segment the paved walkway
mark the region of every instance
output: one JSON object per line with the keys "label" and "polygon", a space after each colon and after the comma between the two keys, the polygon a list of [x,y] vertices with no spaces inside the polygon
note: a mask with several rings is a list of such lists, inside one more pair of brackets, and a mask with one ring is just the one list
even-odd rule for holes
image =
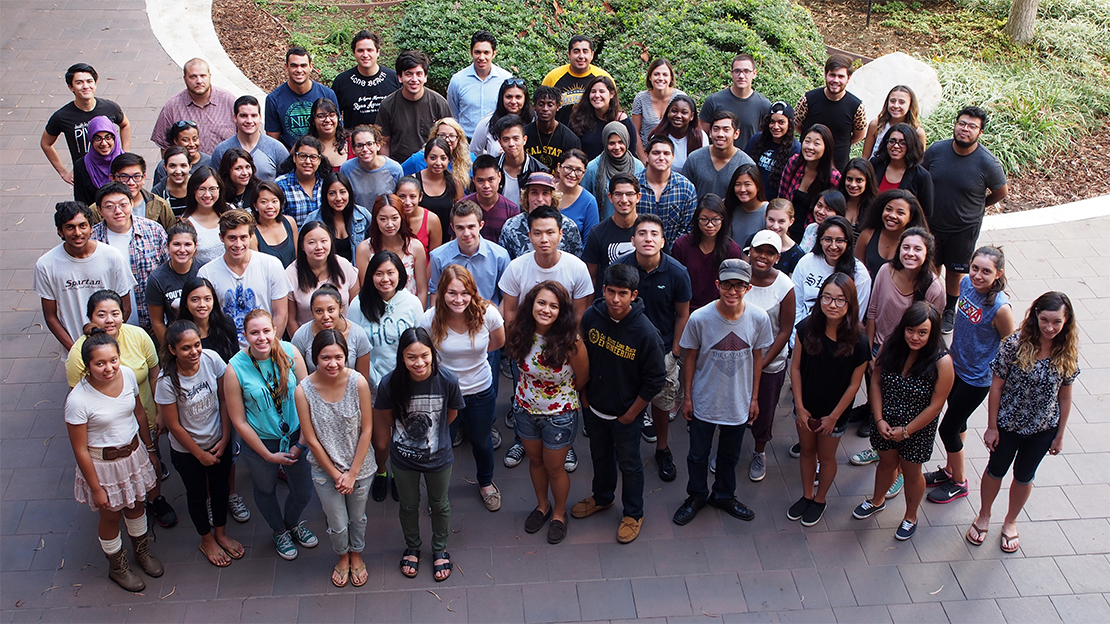
{"label": "paved walkway", "polygon": [[[871,488],[873,469],[848,466],[846,458],[866,444],[851,434],[844,439],[837,482],[823,523],[807,530],[785,519],[785,509],[800,493],[797,468],[786,452],[793,439],[791,422],[780,408],[767,479],[757,485],[740,476],[739,497],[756,509],[756,520],[745,524],[707,508],[687,527],[674,526],[669,518],[684,497],[686,436],[680,425],[672,438],[681,478],[670,485],[659,481],[649,460],[644,533],[633,545],[616,544],[617,511],[570,523],[568,541],[554,548],[522,528],[533,497],[526,469],[495,469],[505,508],[495,515],[484,511],[472,484],[473,462],[464,446],[456,464],[450,549],[459,568],[448,582],[435,585],[427,568],[417,580],[406,580],[396,570],[402,543],[394,502],[369,503],[368,584],[360,589],[335,589],[328,580],[333,558],[326,545],[305,552],[293,563],[277,558],[260,516],[229,531],[249,546],[247,558],[219,571],[203,561],[186,514],[181,481],[173,476],[165,486],[183,521],[173,529],[159,531],[155,551],[168,566],[164,578],[150,581],[144,594],[130,595],[109,582],[95,535],[95,515],[72,500],[73,458],[60,412],[67,392],[58,345],[43,327],[38,298],[30,289],[34,259],[58,242],[51,221],[52,206],[69,193],[36,146],[47,116],[71,98],[61,79],[65,68],[76,59],[93,63],[101,73],[99,95],[119,101],[135,126],[133,148],[152,159],[157,152],[146,139],[161,102],[181,88],[180,73],[150,33],[141,0],[61,0],[4,3],[0,13],[4,74],[0,84],[0,289],[0,493],[0,621],[214,621],[559,621],[641,619],[704,622],[992,622],[1110,621],[1110,425],[1104,394],[1110,383],[1110,218],[990,232],[983,237],[1004,245],[1010,258],[1011,290],[1022,313],[1030,300],[1049,288],[1067,291],[1075,301],[1083,335],[1082,367],[1064,455],[1046,459],[1021,523],[1022,551],[1008,556],[999,551],[997,523],[984,547],[972,548],[961,537],[974,514],[975,499],[922,507],[922,527],[909,543],[892,539],[902,503],[869,521],[853,521],[851,510]],[[591,473],[588,458],[573,476],[572,499],[587,495]],[[323,537],[326,524],[317,502],[307,512],[310,527]],[[986,453],[975,443],[968,445],[974,472],[982,471]],[[974,440],[986,423],[982,411],[972,419]],[[248,475],[240,474],[240,491],[249,491]],[[586,440],[576,444],[585,457]]]}

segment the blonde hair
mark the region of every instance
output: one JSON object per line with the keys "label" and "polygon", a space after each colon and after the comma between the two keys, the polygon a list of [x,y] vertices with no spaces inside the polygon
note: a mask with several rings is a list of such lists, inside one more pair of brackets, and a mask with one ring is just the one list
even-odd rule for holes
{"label": "blonde hair", "polygon": [[435,121],[426,140],[435,138],[441,126],[446,125],[452,128],[457,133],[458,137],[455,147],[449,155],[450,165],[450,174],[454,180],[458,189],[467,189],[470,184],[470,171],[471,167],[470,148],[466,133],[454,118],[448,117]]}
{"label": "blonde hair", "polygon": [[484,316],[489,302],[481,297],[472,274],[465,267],[455,264],[446,267],[442,273],[436,289],[434,312],[431,327],[431,337],[436,346],[441,346],[447,334],[449,310],[445,301],[445,293],[450,283],[455,280],[461,281],[466,292],[471,296],[471,300],[464,313],[469,335],[473,344],[474,338],[484,325]]}
{"label": "blonde hair", "polygon": [[1028,310],[1019,330],[1019,342],[1016,358],[1018,366],[1025,371],[1033,370],[1040,348],[1041,334],[1038,319],[1039,312],[1063,310],[1065,317],[1064,325],[1059,334],[1053,339],[1049,359],[1059,375],[1064,378],[1074,375],[1078,370],[1078,349],[1079,341],[1072,304],[1065,293],[1051,291],[1043,294],[1035,300]]}
{"label": "blonde hair", "polygon": [[765,211],[778,210],[784,211],[790,219],[794,219],[795,216],[793,204],[789,200],[782,198],[776,198],[769,201]]}
{"label": "blonde hair", "polygon": [[[290,371],[294,367],[291,359],[282,347],[280,338],[275,329],[276,343],[271,345],[271,358],[274,363],[276,370],[278,398],[285,399],[288,392],[288,385],[286,381]],[[260,307],[251,311],[245,316],[243,324],[245,329],[250,322],[258,318],[266,318],[273,327],[273,319],[271,314]]]}

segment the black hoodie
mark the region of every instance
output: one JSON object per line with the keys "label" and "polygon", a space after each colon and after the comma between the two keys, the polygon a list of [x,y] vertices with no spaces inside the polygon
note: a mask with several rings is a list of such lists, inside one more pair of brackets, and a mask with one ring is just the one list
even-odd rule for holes
{"label": "black hoodie", "polygon": [[666,375],[662,345],[658,331],[646,316],[644,302],[638,298],[633,303],[630,311],[619,323],[610,317],[604,299],[597,299],[582,316],[581,327],[590,365],[590,381],[585,391],[590,407],[603,414],[620,417],[633,405],[638,397],[650,401],[663,387]]}

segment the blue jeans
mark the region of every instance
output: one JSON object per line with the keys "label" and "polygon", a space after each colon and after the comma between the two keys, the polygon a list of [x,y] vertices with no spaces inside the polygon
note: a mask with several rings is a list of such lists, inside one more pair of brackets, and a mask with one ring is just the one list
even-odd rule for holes
{"label": "blue jeans", "polygon": [[735,497],[736,483],[736,469],[739,459],[742,441],[747,425],[716,425],[700,420],[696,414],[690,422],[690,447],[687,459],[689,477],[687,487],[687,494],[706,501],[711,497],[708,485],[708,467],[715,428],[720,428],[717,457],[717,467],[712,494],[713,500],[726,501]]}
{"label": "blue jeans", "polygon": [[622,424],[617,420],[600,419],[591,409],[584,409],[583,413],[585,426],[588,434],[594,473],[592,485],[594,502],[602,507],[614,502],[618,467],[623,478],[622,495],[623,515],[636,519],[643,518],[643,501],[644,475],[640,452],[640,439],[643,426],[643,413],[639,414],[631,424]]}
{"label": "blue jeans", "polygon": [[367,522],[366,507],[372,477],[356,480],[351,494],[340,494],[335,487],[335,482],[325,471],[313,467],[311,471],[313,482],[327,520],[328,526],[327,532],[331,541],[334,552],[340,556],[350,552],[361,553],[365,546],[365,531]]}
{"label": "blue jeans", "polygon": [[476,467],[478,486],[487,487],[493,483],[494,458],[491,431],[495,420],[496,388],[497,378],[495,377],[492,386],[478,393],[464,396],[465,406],[458,413],[450,428],[452,439],[457,432],[460,424],[464,424],[469,434]]}
{"label": "blue jeans", "polygon": [[[306,457],[302,455],[295,464],[284,466],[289,492],[285,502],[285,510],[283,514],[279,505],[276,491],[279,465],[267,461],[262,457],[248,444],[243,444],[242,456],[252,477],[254,501],[260,512],[275,534],[281,533],[298,526],[302,514],[311,499],[312,488],[311,468]],[[270,452],[278,452],[280,441],[263,439],[263,443]],[[300,433],[294,433],[291,439],[294,444],[298,441]]]}

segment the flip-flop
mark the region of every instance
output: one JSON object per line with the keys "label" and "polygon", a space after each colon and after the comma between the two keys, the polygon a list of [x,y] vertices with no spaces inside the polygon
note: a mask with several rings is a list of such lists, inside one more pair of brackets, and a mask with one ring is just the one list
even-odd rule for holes
{"label": "flip-flop", "polygon": [[979,546],[983,543],[988,532],[988,529],[981,529],[973,522],[971,526],[965,535],[966,540],[973,545]]}
{"label": "flip-flop", "polygon": [[1008,535],[1003,532],[1001,537],[1002,537],[1000,545],[1003,552],[1010,553],[1016,552],[1020,547],[1019,536],[1018,534]]}
{"label": "flip-flop", "polygon": [[230,558],[234,560],[238,560],[242,559],[245,555],[245,549],[240,542],[237,549],[229,549],[225,547],[221,544],[221,547]]}
{"label": "flip-flop", "polygon": [[[231,560],[224,562],[219,562],[213,558],[214,555],[218,557],[218,553],[210,554],[204,551],[203,547],[198,547],[198,548],[209,562],[213,565],[220,568],[227,567],[231,564]],[[219,552],[227,553],[221,548]]]}
{"label": "flip-flop", "polygon": [[[341,588],[347,586],[350,576],[351,570],[350,565],[342,566],[342,564],[338,564],[334,567],[331,581],[334,586]],[[337,576],[339,579],[337,582]]]}
{"label": "flip-flop", "polygon": [[350,569],[350,581],[353,586],[358,587],[365,585],[368,580],[367,568],[364,563],[356,567]]}

